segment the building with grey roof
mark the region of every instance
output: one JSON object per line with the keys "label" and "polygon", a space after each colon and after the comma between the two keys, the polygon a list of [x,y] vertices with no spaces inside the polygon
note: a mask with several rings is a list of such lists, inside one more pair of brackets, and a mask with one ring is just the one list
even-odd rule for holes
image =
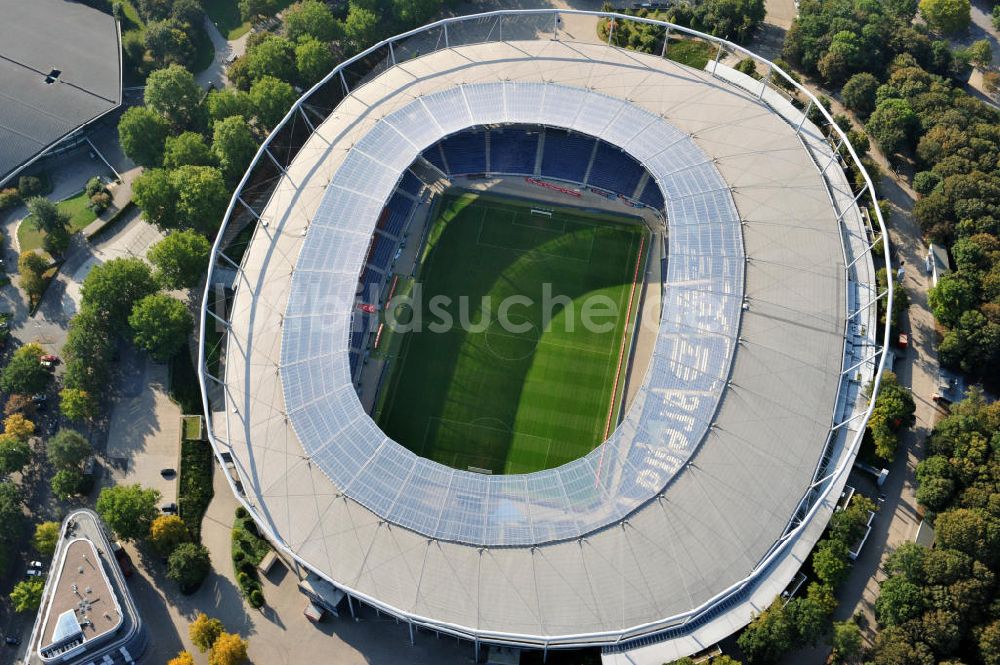
{"label": "building with grey roof", "polygon": [[[602,647],[606,662],[660,663],[701,650],[737,630],[784,589],[819,538],[847,479],[872,403],[863,386],[879,378],[883,351],[876,341],[878,291],[870,248],[885,237],[881,219],[875,229],[857,207],[872,185],[855,191],[839,165],[838,148],[853,150],[822,108],[818,125],[807,117],[816,100],[801,87],[802,110],[771,80],[787,76],[771,63],[733,44],[666,23],[615,15],[709,42],[712,48],[754,58],[770,72],[762,82],[712,61],[699,71],[663,57],[575,39],[559,31],[560,16],[581,12],[535,9],[447,19],[377,45],[341,66],[303,96],[263,146],[233,199],[215,246],[202,317],[201,377],[210,437],[235,493],[277,548],[348,596],[421,629],[493,644],[533,648]],[[486,476],[443,466],[409,452],[382,432],[361,405],[351,380],[349,350],[360,272],[381,214],[405,170],[439,141],[469,128],[514,124],[550,127],[598,138],[633,156],[662,190],[669,243],[662,307],[649,369],[616,430],[590,454],[560,467],[532,474]]]}
{"label": "building with grey roof", "polygon": [[35,665],[88,665],[95,662],[104,665],[128,665],[139,662],[147,643],[146,632],[102,523],[96,514],[89,510],[76,510],[62,522],[59,540],[45,584],[41,603],[28,645],[26,662]]}
{"label": "building with grey roof", "polygon": [[0,0],[0,77],[0,186],[9,181],[28,165],[62,142],[77,135],[87,125],[120,106],[122,99],[122,63],[119,26],[113,16],[81,3],[68,0]]}

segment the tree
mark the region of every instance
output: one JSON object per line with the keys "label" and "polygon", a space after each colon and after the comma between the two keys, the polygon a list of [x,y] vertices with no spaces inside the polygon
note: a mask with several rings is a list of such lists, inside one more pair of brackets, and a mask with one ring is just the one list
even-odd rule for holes
{"label": "tree", "polygon": [[176,136],[171,136],[166,139],[163,162],[164,167],[171,169],[186,165],[205,166],[214,165],[215,161],[214,155],[205,142],[204,138],[198,133],[188,131]]}
{"label": "tree", "polygon": [[133,199],[142,211],[144,219],[162,229],[174,228],[176,222],[176,196],[169,172],[162,169],[150,169],[140,174],[133,183]]}
{"label": "tree", "polygon": [[0,481],[0,523],[3,527],[0,531],[0,572],[6,572],[11,562],[12,557],[22,546],[22,535],[25,519],[23,512],[23,501],[18,487],[9,481]]}
{"label": "tree", "polygon": [[335,62],[333,53],[328,45],[309,37],[301,41],[295,48],[295,57],[298,80],[304,87],[310,87],[320,80],[333,69]]}
{"label": "tree", "polygon": [[204,236],[191,230],[173,232],[154,245],[149,251],[147,257],[156,269],[156,278],[167,289],[191,288],[198,284],[208,265],[211,245]]}
{"label": "tree", "polygon": [[416,27],[425,23],[440,9],[441,5],[440,0],[392,0],[392,10],[394,15],[403,27],[408,28]]}
{"label": "tree", "polygon": [[253,158],[258,148],[257,142],[247,121],[243,116],[234,115],[214,123],[212,147],[226,181],[234,184],[243,175]]}
{"label": "tree", "polygon": [[1000,620],[992,622],[984,627],[980,632],[978,637],[977,644],[980,656],[986,665],[1000,665]]}
{"label": "tree", "polygon": [[180,544],[186,542],[190,539],[190,535],[182,519],[176,515],[161,515],[152,522],[150,532],[150,541],[154,548],[162,555],[168,555]]}
{"label": "tree", "polygon": [[289,39],[276,35],[268,35],[253,45],[248,45],[245,56],[246,73],[254,83],[265,77],[272,77],[285,81],[293,81],[296,75],[295,62],[295,46]]}
{"label": "tree", "polygon": [[795,629],[797,643],[801,644],[816,645],[825,632],[830,616],[830,612],[812,597],[793,598],[785,607],[785,611],[788,615],[790,621]]}
{"label": "tree", "polygon": [[115,350],[117,337],[109,322],[103,313],[89,307],[79,312],[70,320],[67,340],[63,347],[65,370],[63,377],[64,385],[68,388],[83,390],[91,395],[102,394],[106,389],[110,376],[109,366]]}
{"label": "tree", "polygon": [[789,618],[785,613],[780,599],[775,599],[774,603],[758,616],[754,618],[750,624],[740,635],[737,640],[738,645],[745,655],[750,665],[773,662],[792,647],[796,631]]}
{"label": "tree", "polygon": [[899,443],[899,432],[903,429],[912,426],[914,422],[915,404],[912,392],[899,384],[896,375],[885,370],[869,423],[877,454],[887,460],[892,460]]}
{"label": "tree", "polygon": [[7,365],[0,374],[0,386],[6,393],[36,394],[44,391],[51,378],[51,374],[41,364],[41,357],[45,353],[39,344],[29,343],[16,350]]}
{"label": "tree", "polygon": [[0,474],[4,475],[19,472],[31,461],[31,449],[27,442],[6,434],[0,436]]}
{"label": "tree", "polygon": [[982,39],[973,42],[966,51],[968,57],[970,62],[977,67],[984,70],[988,68],[992,60],[992,53],[990,41],[986,39]]}
{"label": "tree", "polygon": [[924,577],[923,568],[928,550],[914,542],[905,542],[897,547],[886,559],[885,570],[891,574],[900,574],[910,581],[918,584],[922,583]]}
{"label": "tree", "polygon": [[37,524],[32,542],[34,549],[42,556],[53,556],[60,536],[61,527],[58,522],[48,521]]}
{"label": "tree", "polygon": [[[82,303],[84,308],[90,308],[99,313],[119,332],[124,331],[130,314],[136,302],[157,291],[157,285],[150,268],[142,259],[131,257],[120,257],[94,267],[83,281],[82,290]],[[181,167],[189,169],[206,167]]]}
{"label": "tree", "polygon": [[993,561],[997,555],[998,538],[1000,538],[1000,531],[995,519],[988,518],[982,511],[960,508],[941,513],[935,522],[935,543],[937,547],[958,550],[987,563]]}
{"label": "tree", "polygon": [[233,116],[241,116],[248,121],[253,115],[252,103],[247,92],[232,88],[210,91],[206,100],[206,104],[210,119],[217,122]]}
{"label": "tree", "polygon": [[835,663],[842,663],[846,661],[854,661],[861,654],[862,641],[859,626],[852,620],[834,622],[831,643],[833,650],[832,656]]}
{"label": "tree", "polygon": [[293,88],[288,83],[269,76],[264,76],[252,85],[249,94],[254,106],[257,110],[257,116],[262,124],[269,128],[276,126],[294,103],[297,98]]}
{"label": "tree", "polygon": [[87,477],[78,468],[65,468],[57,471],[54,475],[51,481],[51,487],[54,494],[60,499],[67,500],[75,496],[89,492],[90,484]]}
{"label": "tree", "polygon": [[168,661],[167,665],[196,665],[192,655],[186,651],[181,651],[175,657]]}
{"label": "tree", "polygon": [[198,614],[196,618],[189,626],[189,635],[193,644],[203,653],[211,649],[219,636],[223,633],[224,629],[223,625],[220,620],[208,617],[204,612]]}
{"label": "tree", "polygon": [[957,325],[962,314],[975,306],[977,300],[974,286],[961,273],[953,272],[945,275],[940,278],[936,286],[932,287],[928,293],[928,303],[936,318],[945,325],[951,327]]}
{"label": "tree", "polygon": [[58,469],[73,469],[80,470],[85,460],[93,454],[93,448],[89,441],[80,433],[70,429],[61,429],[49,439],[46,448],[47,457],[52,465]]}
{"label": "tree", "polygon": [[56,204],[43,197],[35,197],[27,200],[27,207],[33,223],[35,227],[44,232],[43,245],[44,249],[52,254],[62,254],[68,246],[70,238],[68,230],[70,219],[69,215],[61,211]]}
{"label": "tree", "polygon": [[40,605],[44,588],[44,581],[40,578],[33,578],[21,581],[16,584],[11,592],[10,597],[16,612],[33,612],[37,611]]}
{"label": "tree", "polygon": [[65,388],[59,392],[60,400],[60,407],[62,414],[71,420],[90,420],[96,415],[98,407],[97,401],[88,391],[77,388]]}
{"label": "tree", "polygon": [[849,549],[847,544],[840,540],[827,538],[821,541],[817,546],[813,554],[813,568],[818,578],[828,585],[835,586],[844,579],[848,570]]}
{"label": "tree", "polygon": [[291,40],[297,42],[309,37],[324,43],[335,41],[341,37],[340,28],[328,4],[319,0],[303,0],[290,6],[283,14],[285,35]]}
{"label": "tree", "polygon": [[866,118],[874,111],[876,103],[876,91],[880,84],[873,74],[866,72],[861,72],[852,76],[843,87],[841,92],[844,104],[853,111],[857,112],[860,117]]}
{"label": "tree", "polygon": [[178,299],[165,294],[152,294],[137,302],[129,318],[129,324],[132,330],[135,343],[141,348],[147,350],[156,361],[165,362],[186,346],[190,334],[193,329],[193,320],[186,306]]}
{"label": "tree", "polygon": [[169,125],[165,119],[151,109],[143,106],[134,106],[127,109],[122,115],[118,125],[118,133],[121,146],[126,155],[136,163],[147,168],[157,166],[162,162],[165,141],[169,132]]}
{"label": "tree", "polygon": [[247,642],[241,638],[236,634],[223,632],[217,638],[211,650],[209,657],[209,665],[240,665],[246,661],[247,655]]}
{"label": "tree", "polygon": [[36,406],[30,396],[21,394],[13,394],[8,399],[4,407],[4,415],[10,415],[17,413],[21,413],[27,416],[33,416],[36,411]]}
{"label": "tree", "polygon": [[897,626],[919,616],[923,610],[923,597],[919,587],[900,575],[895,575],[886,579],[881,585],[880,592],[875,604],[875,613],[880,624],[888,626]]}
{"label": "tree", "polygon": [[917,116],[905,100],[894,98],[890,98],[879,103],[865,125],[867,131],[887,154],[891,155],[909,148],[917,123]]}
{"label": "tree", "polygon": [[26,441],[35,432],[35,425],[23,415],[19,413],[15,413],[4,419],[4,434],[21,441]]}
{"label": "tree", "polygon": [[171,182],[176,198],[176,213],[175,224],[178,229],[194,229],[208,236],[214,236],[221,223],[230,198],[230,192],[219,169],[205,166],[183,166],[171,172]]}
{"label": "tree", "polygon": [[274,0],[239,0],[238,4],[240,11],[241,18],[245,21],[250,21],[258,17],[272,14],[275,10],[275,4]]}
{"label": "tree", "polygon": [[354,2],[350,2],[348,12],[343,24],[344,34],[351,50],[358,53],[376,40],[380,26],[378,17],[374,12]]}
{"label": "tree", "polygon": [[180,129],[191,127],[197,119],[203,93],[190,71],[177,64],[173,64],[165,68],[152,72],[147,78],[144,96],[145,105],[156,112],[174,127]]}
{"label": "tree", "polygon": [[18,261],[18,267],[21,286],[32,300],[39,298],[44,291],[48,281],[42,276],[48,268],[48,262],[39,254],[33,251],[21,252]]}
{"label": "tree", "polygon": [[208,550],[203,546],[188,542],[177,546],[169,556],[167,566],[167,577],[174,581],[180,586],[181,592],[186,594],[193,593],[200,585],[211,570],[211,563]]}
{"label": "tree", "polygon": [[920,12],[931,27],[943,33],[955,33],[966,29],[971,21],[971,5],[970,0],[920,0],[919,5]]}
{"label": "tree", "polygon": [[134,485],[109,487],[102,490],[97,500],[96,507],[98,513],[108,526],[121,538],[128,540],[144,539],[149,533],[152,522],[158,515],[157,504],[161,497],[160,492],[154,489],[144,489],[139,483]]}
{"label": "tree", "polygon": [[147,55],[155,67],[177,66],[186,67],[194,61],[195,53],[195,48],[188,31],[182,23],[172,19],[149,22],[144,30],[143,43]]}

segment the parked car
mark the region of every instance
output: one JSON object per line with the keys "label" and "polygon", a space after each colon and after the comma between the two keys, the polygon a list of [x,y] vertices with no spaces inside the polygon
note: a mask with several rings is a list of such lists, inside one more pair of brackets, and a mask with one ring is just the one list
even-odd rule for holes
{"label": "parked car", "polygon": [[58,356],[51,354],[41,355],[40,360],[44,362],[50,362],[56,364],[60,363],[60,359]]}
{"label": "parked car", "polygon": [[5,639],[5,644],[8,646],[16,646],[20,645],[22,641],[20,637],[6,636]]}
{"label": "parked car", "polygon": [[54,369],[56,364],[52,361],[50,361],[42,359],[40,362],[41,366],[46,368],[47,369]]}
{"label": "parked car", "polygon": [[160,472],[162,477],[166,479],[170,479],[174,477],[176,473],[175,469],[171,468],[163,468]]}
{"label": "parked car", "polygon": [[133,572],[133,567],[130,558],[128,554],[119,542],[116,541],[112,543],[112,549],[116,559],[123,574],[126,578],[131,576]]}
{"label": "parked car", "polygon": [[38,561],[30,561],[28,565],[29,565],[29,568],[43,569],[43,565],[42,562]]}
{"label": "parked car", "polygon": [[43,571],[36,569],[28,569],[26,574],[30,577],[43,577],[44,575]]}
{"label": "parked car", "polygon": [[178,511],[177,504],[172,502],[161,505],[161,511],[166,514],[177,514]]}

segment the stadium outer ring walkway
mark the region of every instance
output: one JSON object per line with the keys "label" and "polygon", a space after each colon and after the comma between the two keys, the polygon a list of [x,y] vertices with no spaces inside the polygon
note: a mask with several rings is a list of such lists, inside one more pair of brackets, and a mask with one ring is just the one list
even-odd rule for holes
{"label": "stadium outer ring walkway", "polygon": [[[376,45],[340,66],[301,98],[262,147],[234,196],[214,248],[203,309],[199,370],[210,437],[236,495],[281,552],[358,600],[398,617],[411,625],[489,643],[542,648],[602,646],[609,661],[626,651],[631,662],[660,662],[700,650],[738,629],[785,587],[820,536],[847,477],[873,404],[861,387],[880,377],[883,355],[876,341],[878,299],[891,308],[891,287],[878,293],[870,248],[888,237],[876,205],[877,230],[856,205],[865,194],[875,204],[873,186],[846,138],[818,102],[777,67],[736,45],[671,24],[613,14],[590,14],[657,25],[670,34],[711,41],[719,53],[701,72],[659,57],[607,46],[558,40],[559,15],[588,12],[522,10],[447,19]],[[616,96],[660,116],[687,134],[708,154],[727,183],[740,217],[746,261],[739,340],[718,411],[694,455],[653,498],[619,521],[575,539],[530,546],[490,548],[427,537],[379,517],[329,480],[297,438],[283,400],[281,354],[285,308],[300,249],[332,179],[352,149],[384,115],[422,95],[464,84],[500,80],[564,84]],[[761,82],[717,63],[724,50],[752,57],[768,71]],[[836,145],[770,82],[776,77],[810,101]],[[837,162],[843,147],[866,184],[855,193]],[[235,238],[251,233],[248,249],[236,262],[223,251]],[[206,345],[208,323],[216,323],[225,334]],[[228,296],[228,307],[215,309],[219,293]]]}

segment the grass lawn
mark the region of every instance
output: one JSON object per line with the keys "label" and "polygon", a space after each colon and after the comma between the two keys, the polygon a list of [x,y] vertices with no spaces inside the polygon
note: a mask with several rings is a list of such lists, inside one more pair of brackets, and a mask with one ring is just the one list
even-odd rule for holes
{"label": "grass lawn", "polygon": [[[90,202],[85,192],[81,191],[77,194],[58,203],[58,208],[70,216],[69,230],[71,234],[82,230],[98,217],[88,206]],[[45,234],[35,226],[33,219],[30,215],[19,225],[17,233],[21,253],[22,252],[40,248]]]}
{"label": "grass lawn", "polygon": [[671,39],[667,49],[667,58],[699,70],[703,69],[714,54],[715,49],[708,43],[700,40],[690,39]]}
{"label": "grass lawn", "polygon": [[[430,233],[419,277],[425,306],[433,296],[448,296],[452,303],[444,308],[456,323],[442,333],[427,325],[440,318],[433,306],[422,308],[423,330],[405,333],[387,383],[377,419],[384,431],[417,454],[456,468],[478,467],[497,473],[525,473],[558,466],[587,453],[603,440],[609,411],[618,399],[614,388],[636,263],[643,262],[646,227],[634,218],[591,213],[571,208],[552,208],[552,217],[531,214],[531,203],[466,194],[444,198]],[[580,320],[586,302],[597,310],[593,296],[600,296],[615,312],[596,321],[605,329],[585,329]],[[516,302],[509,309],[507,330],[497,322],[503,301],[512,296],[526,296],[532,303]],[[462,325],[461,299],[468,299],[464,319],[473,325]]]}

